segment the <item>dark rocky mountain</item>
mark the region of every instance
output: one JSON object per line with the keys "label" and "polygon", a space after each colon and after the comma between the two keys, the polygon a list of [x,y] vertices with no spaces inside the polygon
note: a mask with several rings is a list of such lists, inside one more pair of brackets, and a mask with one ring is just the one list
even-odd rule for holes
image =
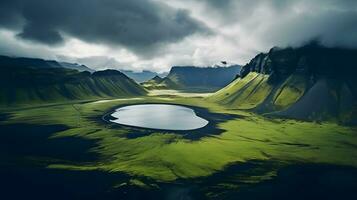
{"label": "dark rocky mountain", "polygon": [[216,91],[222,88],[231,82],[235,78],[237,73],[239,73],[241,66],[237,65],[233,65],[226,67],[206,67],[184,66],[176,66],[172,67],[167,77],[164,78],[160,83],[170,89],[182,90],[189,91]]}
{"label": "dark rocky mountain", "polygon": [[32,58],[23,58],[19,57],[19,58],[16,57],[0,56],[0,66],[3,67],[13,67],[11,68],[20,67],[24,67],[43,68],[60,68],[62,67],[58,62],[54,61],[47,61],[42,59]]}
{"label": "dark rocky mountain", "polygon": [[73,69],[79,71],[83,71],[94,72],[95,70],[89,68],[89,67],[75,63],[62,62],[58,62],[53,60],[47,60],[35,58],[12,57],[6,56],[0,56],[0,67],[10,67],[14,68],[19,67],[30,67],[39,69],[42,68],[62,68]]}
{"label": "dark rocky mountain", "polygon": [[119,70],[123,73],[137,82],[140,83],[148,81],[156,76],[163,77],[164,77],[168,74],[166,73],[158,73],[146,70],[140,71],[142,72],[137,72],[129,70]]}
{"label": "dark rocky mountain", "polygon": [[280,116],[298,119],[319,120],[336,120],[343,123],[357,123],[357,82],[355,76],[357,69],[357,50],[336,48],[327,48],[314,43],[298,48],[273,48],[267,53],[263,53],[259,54],[243,67],[238,78],[228,86],[215,94],[210,99],[242,109],[247,109],[273,116]]}
{"label": "dark rocky mountain", "polygon": [[345,73],[348,72],[356,72],[356,66],[355,59],[357,54],[357,50],[334,48],[327,48],[314,43],[313,44],[309,44],[300,48],[288,48],[282,49],[277,47],[273,48],[266,54],[262,53],[258,55],[242,68],[241,74],[243,77],[250,72],[257,72],[263,74],[270,74],[269,81],[272,82],[278,82],[283,80],[290,75],[294,73],[303,74],[309,76],[313,79],[323,76],[333,78],[342,78],[349,82],[352,81],[353,77],[352,73]]}
{"label": "dark rocky mountain", "polygon": [[92,73],[96,71],[84,65],[81,65],[76,63],[60,62],[59,63],[61,66],[62,67],[69,69],[73,69],[81,72],[83,71],[87,71]]}
{"label": "dark rocky mountain", "polygon": [[156,76],[150,80],[154,81],[153,82],[159,83],[163,81],[163,77],[162,79],[160,76]]}

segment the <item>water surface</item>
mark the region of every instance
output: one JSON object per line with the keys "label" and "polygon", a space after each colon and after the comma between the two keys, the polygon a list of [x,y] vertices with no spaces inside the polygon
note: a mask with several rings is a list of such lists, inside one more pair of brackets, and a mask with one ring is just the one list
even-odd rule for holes
{"label": "water surface", "polygon": [[116,109],[114,113],[110,115],[116,119],[110,121],[120,124],[125,125],[138,127],[145,128],[167,130],[192,130],[204,127],[208,124],[208,121],[196,115],[196,113],[190,108],[182,106],[165,104],[143,104],[139,105],[135,105],[127,106]]}

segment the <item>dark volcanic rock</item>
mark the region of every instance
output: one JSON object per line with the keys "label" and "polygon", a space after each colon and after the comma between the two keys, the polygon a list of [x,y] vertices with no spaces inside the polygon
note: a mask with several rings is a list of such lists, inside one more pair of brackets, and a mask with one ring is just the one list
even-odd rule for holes
{"label": "dark volcanic rock", "polygon": [[[355,77],[357,70],[357,49],[353,49],[331,48],[322,46],[316,43],[312,43],[298,48],[280,48],[274,47],[267,53],[260,53],[247,64],[243,66],[239,75],[242,79],[251,72],[268,75],[270,75],[264,86],[272,89],[264,94],[257,94],[258,89],[262,84],[251,81],[235,93],[232,99],[236,99],[240,98],[237,104],[257,98],[261,98],[261,103],[251,109],[259,113],[263,113],[270,116],[277,116],[305,120],[323,121],[328,120],[339,122],[346,124],[357,124],[357,80]],[[250,85],[256,89],[244,93]]]}
{"label": "dark volcanic rock", "polygon": [[285,48],[283,49],[275,47],[265,54],[263,53],[259,54],[246,65],[242,69],[241,76],[245,76],[250,72],[256,72],[264,74],[271,74],[270,82],[275,83],[283,80],[293,73],[301,73],[312,77],[312,79],[323,76],[331,78],[345,79],[346,81],[353,82],[353,72],[357,72],[357,64],[354,59],[357,58],[357,50],[334,48],[329,48],[321,46],[317,44],[310,44],[299,48]]}

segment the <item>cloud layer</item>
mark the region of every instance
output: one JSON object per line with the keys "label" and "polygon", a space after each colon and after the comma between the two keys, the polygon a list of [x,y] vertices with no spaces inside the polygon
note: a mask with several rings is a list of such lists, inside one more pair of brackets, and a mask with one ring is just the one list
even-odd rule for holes
{"label": "cloud layer", "polygon": [[44,0],[6,0],[0,2],[0,12],[3,16],[0,25],[9,28],[15,28],[19,30],[18,35],[20,38],[37,42],[49,45],[57,45],[65,42],[63,35],[67,35],[75,37],[87,42],[98,43],[103,43],[107,45],[123,45],[131,50],[143,53],[149,48],[154,48],[161,44],[176,42],[187,36],[197,32],[202,32],[206,31],[204,25],[189,16],[185,10],[174,9],[164,5],[145,0],[75,0],[56,0],[52,1]]}
{"label": "cloud layer", "polygon": [[218,0],[80,0],[73,1],[66,0],[0,0],[0,54],[22,55],[50,58],[70,58],[78,61],[93,62],[93,66],[100,68],[101,61],[115,60],[111,67],[143,69],[150,69],[158,71],[168,70],[171,65],[211,65],[222,60],[244,64],[259,51],[266,51],[273,46],[298,46],[312,39],[319,39],[324,45],[357,48],[357,1],[353,0]]}

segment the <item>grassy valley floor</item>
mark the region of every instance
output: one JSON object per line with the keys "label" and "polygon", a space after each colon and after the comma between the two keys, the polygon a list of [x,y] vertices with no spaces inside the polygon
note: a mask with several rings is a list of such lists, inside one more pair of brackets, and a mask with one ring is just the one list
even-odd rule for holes
{"label": "grassy valley floor", "polygon": [[[146,97],[123,99],[101,100],[89,102],[77,102],[26,107],[4,108],[0,117],[1,156],[0,171],[3,195],[13,197],[33,196],[38,198],[67,199],[71,198],[106,199],[237,199],[283,199],[336,198],[356,198],[357,178],[357,127],[346,127],[331,123],[318,123],[266,118],[247,112],[226,107],[206,101],[203,95],[183,95],[179,93],[168,95],[161,93]],[[186,105],[196,110],[197,114],[210,121],[210,129],[205,128],[194,131],[160,131],[132,128],[113,124],[102,119],[104,115],[118,106],[145,103],[162,103]]]}

